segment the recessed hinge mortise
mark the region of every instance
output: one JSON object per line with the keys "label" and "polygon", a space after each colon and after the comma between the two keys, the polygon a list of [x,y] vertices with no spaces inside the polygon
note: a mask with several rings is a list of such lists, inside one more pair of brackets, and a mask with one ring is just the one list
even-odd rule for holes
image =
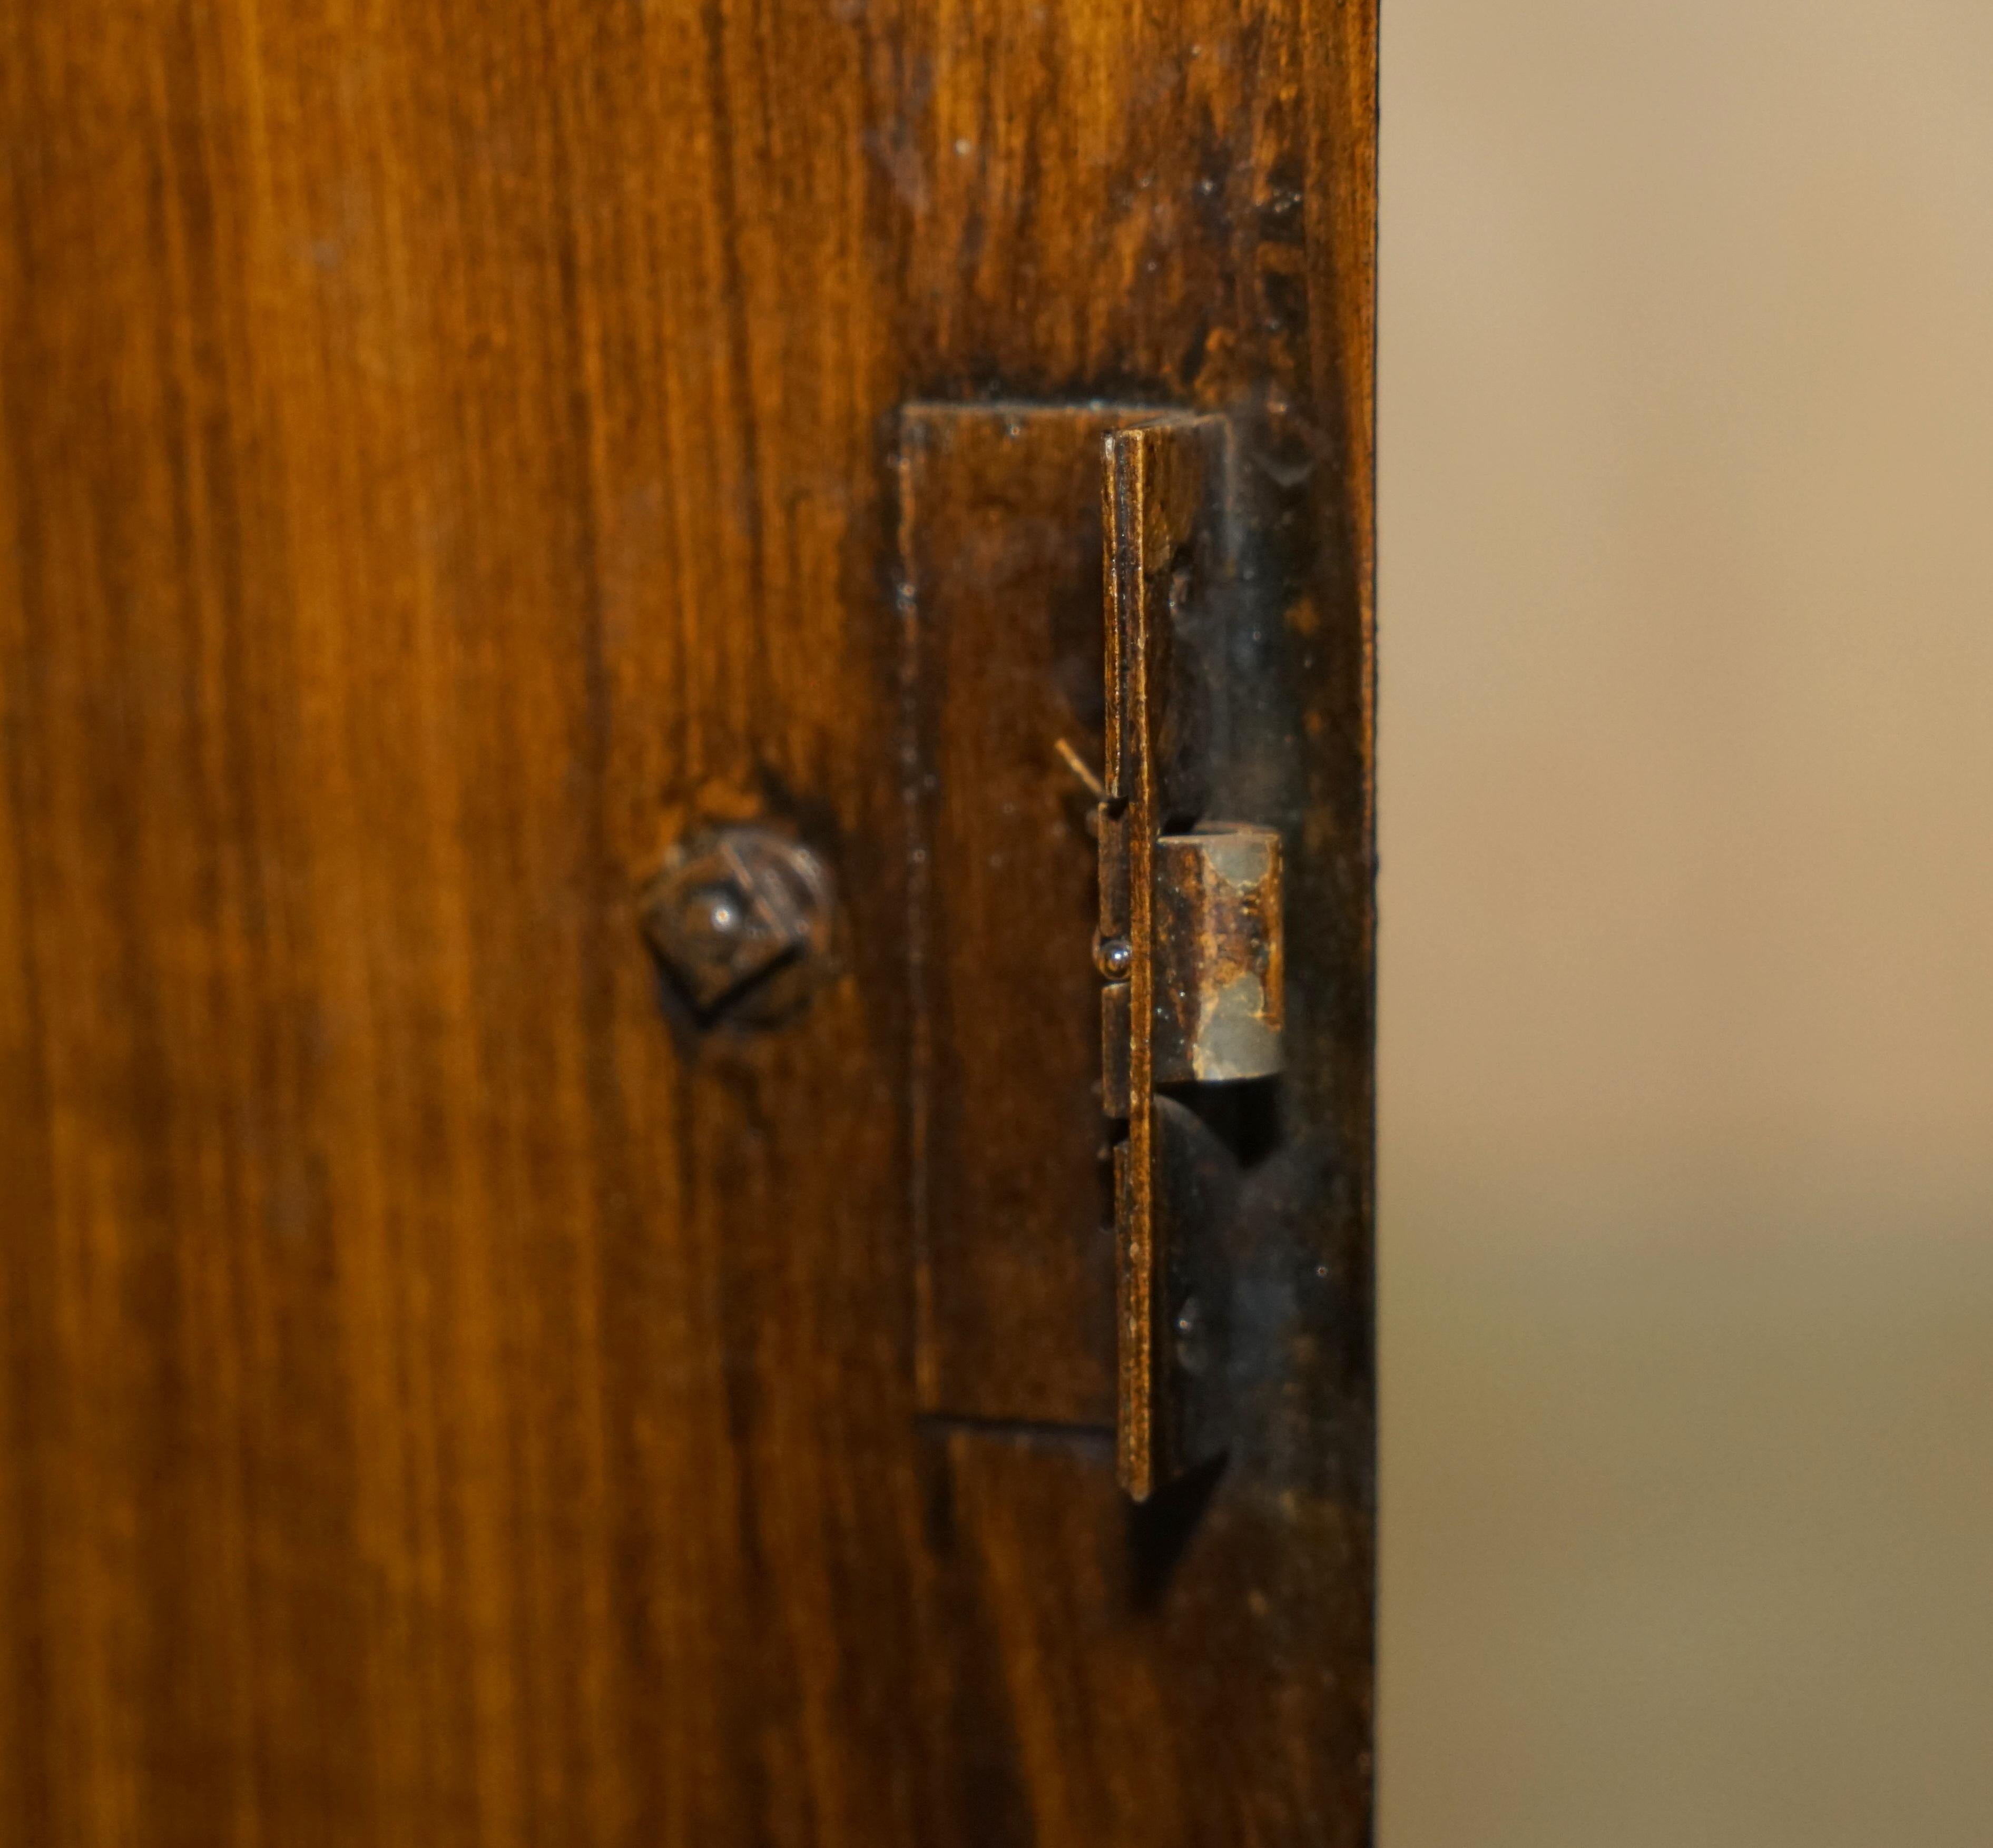
{"label": "recessed hinge mortise", "polygon": [[1283,835],[1270,822],[1294,817],[1284,708],[1269,683],[1281,616],[1263,601],[1278,575],[1241,484],[1236,425],[1216,415],[1096,402],[907,406],[895,459],[900,487],[911,1077],[909,1153],[917,1243],[915,1390],[929,1419],[1116,1434],[1119,1480],[1136,1498],[1223,1450],[1252,1446],[1270,1351],[1265,1293],[1247,1276],[1263,1245],[1252,1175],[1283,1134]]}

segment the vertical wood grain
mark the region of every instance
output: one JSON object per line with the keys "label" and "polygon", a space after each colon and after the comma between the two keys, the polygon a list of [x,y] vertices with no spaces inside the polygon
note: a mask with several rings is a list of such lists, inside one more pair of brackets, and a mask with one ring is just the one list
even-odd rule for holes
{"label": "vertical wood grain", "polygon": [[[19,0],[0,27],[0,1836],[44,1847],[347,1844],[1355,1842],[1364,1831],[1369,1498],[1366,1354],[1305,1371],[1278,1494],[1223,1484],[1178,1584],[1146,1605],[1104,1457],[923,1434],[914,1420],[888,449],[903,400],[1102,392],[1250,409],[1294,524],[1315,854],[1308,900],[1334,951],[1294,979],[1337,1049],[1306,1081],[1345,1180],[1319,1238],[1360,1334],[1367,1300],[1371,12],[1359,0],[1089,0],[1035,9],[996,0]],[[836,869],[848,909],[844,974],[781,1034],[674,1040],[634,931],[631,897],[690,792],[716,779],[789,812]]]}

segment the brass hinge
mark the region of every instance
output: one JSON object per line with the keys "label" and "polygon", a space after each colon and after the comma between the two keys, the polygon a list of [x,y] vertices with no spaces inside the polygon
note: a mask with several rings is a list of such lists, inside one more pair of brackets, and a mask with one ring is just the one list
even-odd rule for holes
{"label": "brass hinge", "polygon": [[1263,1304],[1240,1280],[1259,1245],[1248,1172],[1278,1142],[1283,1027],[1282,838],[1267,822],[1292,815],[1289,735],[1268,678],[1279,615],[1262,606],[1259,531],[1238,483],[1238,437],[1227,418],[1161,408],[1094,402],[906,406],[899,446],[911,1073],[909,1149],[916,1241],[917,1402],[928,1417],[1116,1432],[1119,1479],[1136,1498],[1236,1443],[1267,1365]]}
{"label": "brass hinge", "polygon": [[1118,1348],[1117,1467],[1123,1488],[1138,1500],[1224,1444],[1222,1417],[1198,1406],[1214,1358],[1208,1318],[1217,1292],[1199,1294],[1200,1242],[1210,1237],[1232,1163],[1188,1096],[1170,1089],[1265,1079],[1280,1071],[1284,1013],[1281,841],[1273,829],[1207,814],[1227,722],[1230,428],[1217,416],[1164,417],[1107,436],[1104,463],[1106,755],[1099,829],[1103,1107],[1119,1129],[1114,1146]]}

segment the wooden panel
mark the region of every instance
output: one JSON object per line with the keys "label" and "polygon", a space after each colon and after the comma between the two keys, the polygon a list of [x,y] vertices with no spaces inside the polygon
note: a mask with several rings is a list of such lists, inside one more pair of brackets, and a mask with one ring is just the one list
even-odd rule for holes
{"label": "wooden panel", "polygon": [[932,1562],[922,1587],[938,1619],[924,1696],[937,1811],[959,1819],[948,1839],[1002,1848],[1041,1843],[1297,1843],[1362,1842],[1369,1771],[1367,1675],[1349,1685],[1349,1665],[1366,1660],[1368,1614],[1341,1589],[1369,1570],[1368,1516],[1335,1498],[1309,1495],[1285,1510],[1204,1479],[1135,1507],[1114,1488],[1111,1447],[1056,1445],[1035,1434],[955,1432],[932,1461],[937,1485],[928,1530]]}
{"label": "wooden panel", "polygon": [[[0,1836],[44,1848],[354,1845],[1354,1843],[1366,1834],[1369,1675],[1369,576],[1372,16],[1364,0],[668,2],[17,0],[0,22]],[[1113,1491],[1107,1451],[922,1432],[914,1389],[901,810],[889,453],[899,403],[986,395],[1130,397],[1233,408],[1270,500],[1304,775],[1279,795],[1297,839],[1290,903],[1313,921],[1288,991],[1318,1050],[1294,1084],[1305,1149],[1263,1181],[1267,1218],[1319,1262],[1270,1274],[1262,1413],[1165,1573]],[[783,1033],[675,1039],[634,927],[633,896],[684,804],[717,781],[793,818],[845,893],[843,975]]]}
{"label": "wooden panel", "polygon": [[911,975],[917,1013],[912,1088],[920,1392],[922,1410],[964,1417],[1112,1426],[1116,1414],[1112,1180],[1099,1091],[1099,984],[1091,951],[1096,907],[1094,822],[1102,749],[1104,652],[1102,483],[1104,436],[1129,415],[1111,408],[1000,405],[910,408],[901,418],[898,459],[912,729],[910,798],[916,832]]}

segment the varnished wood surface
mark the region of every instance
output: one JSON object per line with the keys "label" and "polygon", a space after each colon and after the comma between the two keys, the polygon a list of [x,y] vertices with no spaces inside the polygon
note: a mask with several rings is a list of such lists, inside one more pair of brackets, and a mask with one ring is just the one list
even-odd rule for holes
{"label": "varnished wood surface", "polygon": [[[17,0],[0,22],[0,1840],[50,1847],[914,1844],[1355,1843],[1366,1830],[1371,1490],[1368,1355],[1372,13],[1361,2],[754,0],[344,4]],[[923,1426],[915,1418],[904,1105],[908,1037],[889,452],[901,401],[989,394],[1249,405],[1287,510],[1308,770],[1290,1006],[1322,1030],[1296,1094],[1334,1184],[1302,1188],[1327,1293],[1290,1331],[1263,1441],[1212,1488],[1199,1522],[1131,1530],[1103,1447]],[[763,1038],[674,1037],[638,941],[631,901],[688,793],[717,780],[790,815],[834,866],[846,903],[845,972],[802,1021]]]}
{"label": "varnished wood surface", "polygon": [[1104,740],[1102,442],[1126,410],[1017,405],[913,406],[901,418],[897,453],[914,835],[910,970],[914,1008],[911,1125],[915,1209],[917,1371],[923,1411],[979,1419],[1113,1427],[1116,1412],[1113,1180],[1101,1093],[1100,979],[1093,962],[1099,849],[1095,827]]}

